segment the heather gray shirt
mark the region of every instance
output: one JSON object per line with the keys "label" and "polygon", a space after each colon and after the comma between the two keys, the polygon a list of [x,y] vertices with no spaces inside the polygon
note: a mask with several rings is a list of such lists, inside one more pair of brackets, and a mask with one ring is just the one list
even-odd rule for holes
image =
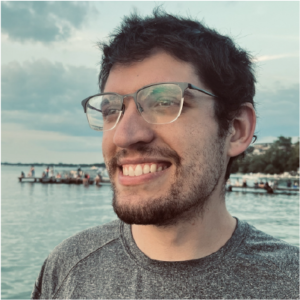
{"label": "heather gray shirt", "polygon": [[244,299],[248,298],[263,299],[294,299],[299,298],[299,249],[260,231],[247,223],[238,220],[236,229],[232,236],[224,246],[215,253],[200,259],[178,262],[168,262],[152,260],[140,251],[133,239],[130,226],[118,220],[105,225],[92,228],[79,233],[69,238],[56,247],[46,260],[33,289],[32,298],[47,299],[51,298],[68,299],[94,299],[149,298],[153,299],[162,298],[172,299],[176,298],[227,299]]}

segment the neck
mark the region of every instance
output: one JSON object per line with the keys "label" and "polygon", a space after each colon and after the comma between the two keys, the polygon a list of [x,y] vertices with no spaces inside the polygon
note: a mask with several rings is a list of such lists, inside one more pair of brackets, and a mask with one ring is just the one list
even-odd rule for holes
{"label": "neck", "polygon": [[230,238],[236,227],[236,221],[228,212],[225,205],[225,200],[218,197],[209,200],[204,210],[201,215],[194,218],[189,221],[179,222],[175,225],[167,227],[160,227],[152,225],[132,225],[132,231],[133,237],[137,245],[142,252],[152,259],[164,261],[180,261],[196,259],[207,256],[219,250]]}

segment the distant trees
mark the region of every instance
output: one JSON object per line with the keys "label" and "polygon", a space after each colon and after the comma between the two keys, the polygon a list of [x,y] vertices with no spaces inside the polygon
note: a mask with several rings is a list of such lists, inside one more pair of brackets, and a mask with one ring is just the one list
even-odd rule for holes
{"label": "distant trees", "polygon": [[92,166],[101,167],[105,167],[105,163],[86,164],[77,164],[59,163],[58,164],[52,163],[15,163],[1,162],[1,165],[7,165],[16,166],[14,165],[21,166],[44,166],[63,167],[76,167],[76,168],[80,166],[82,168],[90,167]]}
{"label": "distant trees", "polygon": [[279,174],[285,172],[296,171],[299,167],[299,141],[294,144],[293,145],[290,137],[286,137],[280,136],[271,146],[271,147],[262,154],[253,154],[254,150],[254,146],[251,146],[246,150],[244,158],[240,157],[234,161],[231,169],[231,173],[238,173],[236,172],[245,173],[254,173],[261,172],[259,173]]}

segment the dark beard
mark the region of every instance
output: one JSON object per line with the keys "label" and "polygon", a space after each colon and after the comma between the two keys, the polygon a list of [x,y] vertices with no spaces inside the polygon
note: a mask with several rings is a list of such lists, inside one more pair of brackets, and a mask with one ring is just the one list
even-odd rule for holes
{"label": "dark beard", "polygon": [[[159,197],[148,198],[147,201],[141,202],[138,207],[134,206],[126,205],[119,199],[118,191],[115,186],[114,182],[112,182],[113,198],[113,209],[120,219],[126,223],[131,224],[145,225],[168,226],[176,225],[180,221],[186,221],[203,213],[207,200],[216,187],[222,174],[223,168],[222,160],[223,148],[224,143],[219,140],[214,144],[213,149],[207,149],[201,153],[197,153],[196,157],[201,154],[202,159],[204,163],[200,166],[201,170],[192,166],[186,166],[185,169],[189,171],[189,176],[192,182],[186,181],[183,167],[181,162],[182,158],[173,150],[163,148],[149,149],[149,146],[141,145],[136,148],[139,154],[153,155],[159,154],[163,157],[172,157],[175,162],[176,169],[175,180],[171,185],[167,193]],[[117,156],[112,159],[108,165],[108,169],[110,174],[110,178],[113,178],[112,174],[116,171],[117,165],[117,159],[126,156],[126,150],[122,150]],[[199,177],[199,180],[194,180]]]}

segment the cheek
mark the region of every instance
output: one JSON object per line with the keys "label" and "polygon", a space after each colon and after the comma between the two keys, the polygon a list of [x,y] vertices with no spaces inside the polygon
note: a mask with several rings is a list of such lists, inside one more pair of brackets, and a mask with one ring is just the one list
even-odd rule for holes
{"label": "cheek", "polygon": [[113,156],[114,151],[115,147],[114,143],[113,142],[113,135],[109,132],[105,132],[104,134],[103,132],[102,145],[102,150],[104,158],[104,159]]}
{"label": "cheek", "polygon": [[204,152],[210,152],[211,144],[215,142],[217,135],[218,131],[217,130],[217,126],[213,126],[216,124],[206,123],[200,121],[194,124],[191,124],[178,139],[178,147],[180,147],[183,156],[182,159],[191,159],[196,161],[200,161],[202,157]]}

